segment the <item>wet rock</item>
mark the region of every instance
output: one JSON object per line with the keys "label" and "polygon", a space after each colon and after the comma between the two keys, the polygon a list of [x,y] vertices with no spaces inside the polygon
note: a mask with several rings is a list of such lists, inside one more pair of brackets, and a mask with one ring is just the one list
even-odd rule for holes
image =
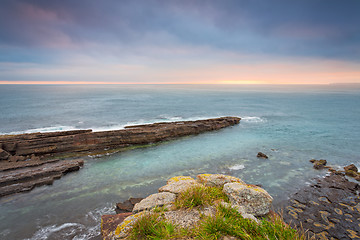
{"label": "wet rock", "polygon": [[149,210],[155,207],[170,206],[175,202],[176,196],[174,193],[166,192],[163,192],[159,193],[153,194],[142,200],[134,206],[133,211],[133,213],[137,213],[141,211],[148,210]]}
{"label": "wet rock", "polygon": [[327,163],[327,161],[323,159],[317,160],[313,159],[309,161],[312,163],[313,163],[313,167],[316,169],[324,169]]}
{"label": "wet rock", "polygon": [[294,226],[300,227],[300,225],[311,233],[316,234],[316,239],[356,239],[360,238],[359,232],[355,229],[359,229],[360,209],[360,197],[358,192],[360,189],[360,185],[349,181],[343,176],[332,174],[324,178],[320,178],[313,184],[301,190],[292,196],[285,206],[284,220]]}
{"label": "wet rock", "polygon": [[203,133],[203,132],[217,130],[240,123],[240,118],[234,117],[222,117],[212,119],[193,121],[169,122],[144,125],[128,126],[124,129],[120,130],[97,132],[92,132],[92,130],[80,130],[57,132],[24,134],[16,135],[5,135],[0,138],[0,144],[2,144],[2,149],[13,155],[25,156],[33,154],[40,156],[48,154],[81,153],[88,154],[88,152],[102,152],[105,150],[123,148],[133,145],[141,145],[163,141],[185,136]]}
{"label": "wet rock", "polygon": [[[90,153],[103,153],[104,151],[113,150],[124,149],[130,146],[149,144],[173,139],[185,136],[199,134],[208,131],[218,130],[227,127],[232,126],[239,123],[240,118],[234,117],[223,117],[211,119],[194,121],[189,121],[158,123],[143,125],[129,126],[121,130],[97,132],[92,132],[92,130],[78,130],[58,132],[39,133],[35,133],[15,135],[5,135],[0,137],[0,160],[8,160],[6,161],[0,161],[0,171],[23,168],[23,172],[32,170],[26,170],[29,166],[42,165],[41,161],[45,158],[57,156],[70,156],[87,155]],[[75,166],[68,169],[69,171],[78,170],[80,166]]]}
{"label": "wet rock", "polygon": [[344,167],[344,170],[347,171],[352,171],[357,173],[358,172],[358,168],[353,164],[351,164],[349,165]]}
{"label": "wet rock", "polygon": [[62,175],[72,171],[78,171],[85,161],[77,159],[79,160],[55,161],[37,165],[29,167],[22,167],[12,170],[0,171],[0,197],[11,194],[33,190],[32,189],[37,186],[46,185],[52,184],[55,179],[59,179]]}
{"label": "wet rock", "polygon": [[174,177],[168,180],[166,185],[160,188],[159,187],[159,192],[169,192],[173,193],[178,194],[185,191],[190,188],[196,186],[201,185],[195,181],[196,180],[188,176],[177,176],[179,177]]}
{"label": "wet rock", "polygon": [[121,223],[122,223],[125,218],[132,214],[133,213],[119,213],[121,214],[111,215],[103,215],[101,218],[101,234],[103,238],[103,240],[111,240],[111,238],[109,236],[112,232],[116,230],[117,226]]}
{"label": "wet rock", "polygon": [[133,209],[135,204],[140,202],[143,198],[131,198],[123,202],[119,203],[116,204],[116,210],[115,208],[116,213],[120,214],[118,213],[132,212]]}
{"label": "wet rock", "polygon": [[354,177],[354,178],[358,176],[358,173],[351,170],[346,170],[345,173],[347,176]]}
{"label": "wet rock", "polygon": [[261,152],[258,152],[257,157],[260,158],[268,159],[268,156],[265,154]]}
{"label": "wet rock", "polygon": [[228,196],[230,201],[232,204],[242,206],[244,209],[245,213],[254,215],[255,216],[261,216],[266,214],[269,212],[272,202],[273,198],[263,189],[254,185],[245,184],[237,183],[226,183],[223,189],[224,193]]}
{"label": "wet rock", "polygon": [[236,182],[240,183],[245,184],[241,179],[231,176],[220,174],[199,174],[201,175],[197,175],[197,181],[200,183],[204,184],[205,186],[216,187],[222,187],[227,183]]}
{"label": "wet rock", "polygon": [[10,154],[6,151],[0,148],[0,160],[6,160],[12,155]]}

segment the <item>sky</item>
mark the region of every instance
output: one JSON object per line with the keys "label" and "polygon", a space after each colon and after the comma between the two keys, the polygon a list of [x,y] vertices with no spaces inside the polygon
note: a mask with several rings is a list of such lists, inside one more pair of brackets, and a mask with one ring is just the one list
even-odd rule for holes
{"label": "sky", "polygon": [[360,0],[223,0],[219,1],[159,0],[101,0],[0,0],[0,84],[47,83],[78,83],[96,84],[100,83],[161,84],[175,83],[180,84],[318,84],[341,83],[360,83]]}

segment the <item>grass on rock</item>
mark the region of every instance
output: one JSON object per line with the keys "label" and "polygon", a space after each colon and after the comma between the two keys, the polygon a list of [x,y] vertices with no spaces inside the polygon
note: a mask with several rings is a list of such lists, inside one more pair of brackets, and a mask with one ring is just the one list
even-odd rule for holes
{"label": "grass on rock", "polygon": [[226,202],[228,202],[229,201],[227,196],[223,193],[222,188],[214,187],[198,186],[194,186],[181,193],[180,193],[175,202],[175,206],[178,208],[189,208],[191,209],[195,207],[207,205],[211,204],[217,200],[222,200]]}
{"label": "grass on rock", "polygon": [[307,239],[305,235],[285,224],[280,216],[274,213],[271,213],[261,219],[259,223],[252,220],[243,218],[241,214],[231,207],[227,207],[220,204],[215,204],[221,201],[229,202],[227,196],[223,193],[221,188],[200,186],[195,186],[182,193],[179,194],[175,202],[176,207],[188,209],[196,208],[200,211],[202,206],[208,205],[212,205],[216,206],[216,213],[212,216],[203,216],[194,228],[190,229],[181,228],[171,223],[164,218],[162,213],[168,209],[160,208],[139,218],[131,230],[130,235],[130,239],[214,239],[220,239],[225,236],[232,236],[239,239],[250,240],[303,240]]}

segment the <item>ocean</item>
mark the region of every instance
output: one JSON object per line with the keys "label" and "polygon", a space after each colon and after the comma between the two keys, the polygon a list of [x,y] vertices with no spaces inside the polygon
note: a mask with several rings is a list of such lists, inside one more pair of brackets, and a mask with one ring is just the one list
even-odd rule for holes
{"label": "ocean", "polygon": [[[340,167],[353,163],[360,167],[360,88],[340,85],[134,85],[0,85],[0,134],[13,134],[70,130],[75,129],[91,129],[98,131],[120,129],[127,125],[161,122],[204,119],[225,116],[237,116],[242,118],[239,125],[212,132],[182,138],[147,147],[109,155],[84,157],[85,165],[80,171],[67,174],[50,186],[39,187],[30,192],[0,198],[0,239],[100,239],[100,215],[114,213],[114,205],[131,197],[143,197],[156,192],[159,187],[165,184],[168,178],[178,175],[195,176],[202,173],[222,173],[238,177],[251,184],[259,184],[273,196],[275,206],[279,206],[293,193],[312,182],[315,177],[324,176],[326,171],[313,170],[310,159],[326,159],[331,166]],[[255,156],[260,151],[268,155],[270,159],[259,159]]]}

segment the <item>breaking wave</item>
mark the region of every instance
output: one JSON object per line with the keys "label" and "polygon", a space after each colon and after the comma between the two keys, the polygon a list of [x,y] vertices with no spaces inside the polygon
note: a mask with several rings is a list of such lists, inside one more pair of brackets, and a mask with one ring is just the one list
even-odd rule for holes
{"label": "breaking wave", "polygon": [[259,117],[245,116],[247,117],[242,117],[241,120],[242,122],[255,123],[263,123],[268,121],[264,118]]}
{"label": "breaking wave", "polygon": [[230,170],[241,170],[245,168],[245,166],[241,164],[239,164],[229,167]]}

